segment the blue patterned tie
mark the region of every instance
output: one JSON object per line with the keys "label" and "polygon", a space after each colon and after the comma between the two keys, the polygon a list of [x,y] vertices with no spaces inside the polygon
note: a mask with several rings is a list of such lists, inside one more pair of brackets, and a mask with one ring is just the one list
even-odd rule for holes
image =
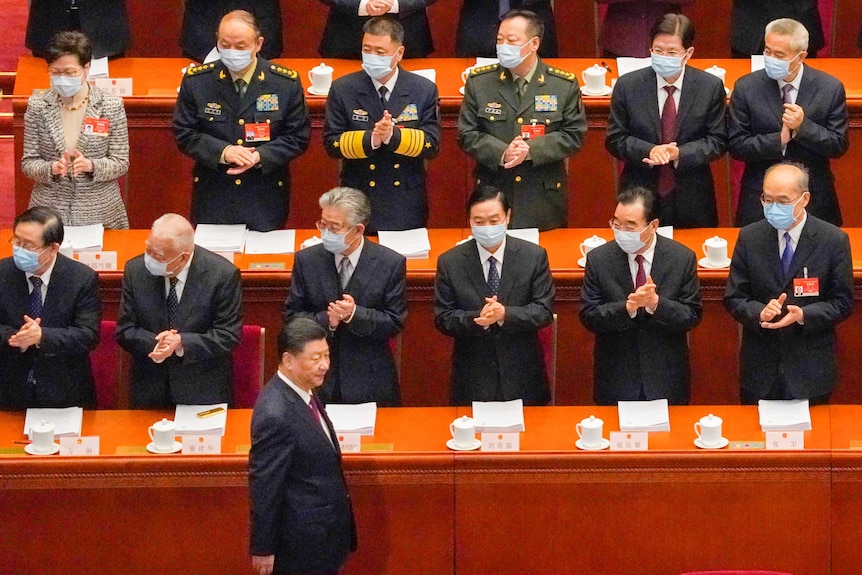
{"label": "blue patterned tie", "polygon": [[500,277],[496,265],[496,259],[492,256],[488,258],[489,268],[487,282],[487,297],[492,297],[498,294],[500,286]]}
{"label": "blue patterned tie", "polygon": [[43,282],[39,276],[32,276],[29,278],[33,288],[30,293],[29,310],[29,316],[34,319],[42,316],[43,303],[41,289]]}
{"label": "blue patterned tie", "polygon": [[784,232],[785,247],[781,259],[785,279],[787,279],[789,274],[794,253],[791,238],[788,232]]}
{"label": "blue patterned tie", "polygon": [[170,286],[166,302],[167,303],[168,321],[170,328],[174,328],[178,310],[178,299],[176,289],[176,285],[178,281],[178,278],[175,277],[169,278]]}

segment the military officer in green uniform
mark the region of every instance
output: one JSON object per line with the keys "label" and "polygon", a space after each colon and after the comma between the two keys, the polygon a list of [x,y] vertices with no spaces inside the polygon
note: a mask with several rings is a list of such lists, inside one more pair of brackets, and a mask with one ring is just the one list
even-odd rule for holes
{"label": "military officer in green uniform", "polygon": [[190,68],[183,79],[173,118],[173,128],[179,149],[195,161],[193,175],[192,218],[197,223],[230,224],[245,223],[251,230],[266,231],[281,228],[287,217],[290,179],[289,162],[308,148],[310,125],[301,83],[296,72],[258,57],[264,40],[254,16],[245,11],[238,10],[226,14],[220,23],[218,37],[219,61]]}
{"label": "military officer in green uniform", "polygon": [[535,227],[544,230],[567,226],[567,173],[565,160],[582,147],[587,130],[586,115],[575,75],[545,64],[537,55],[543,31],[541,21],[531,11],[513,10],[503,16],[497,34],[497,54],[500,64],[474,68],[468,80],[458,122],[458,145],[478,162],[474,172],[477,185],[491,185],[504,190],[512,202],[511,228]]}

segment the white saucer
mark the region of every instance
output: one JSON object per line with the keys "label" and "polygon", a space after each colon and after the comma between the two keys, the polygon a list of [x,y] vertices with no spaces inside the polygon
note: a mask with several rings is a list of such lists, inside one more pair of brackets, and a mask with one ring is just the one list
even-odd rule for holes
{"label": "white saucer", "polygon": [[588,91],[585,86],[581,88],[581,93],[586,96],[597,97],[607,96],[611,94],[613,87],[605,85],[603,89],[597,92]]}
{"label": "white saucer", "polygon": [[583,268],[586,266],[586,257],[582,257],[577,260],[577,265]]}
{"label": "white saucer", "polygon": [[727,438],[722,437],[720,441],[717,445],[712,446],[708,446],[702,443],[699,437],[694,440],[695,446],[702,449],[720,449],[725,447],[730,444]]}
{"label": "white saucer", "polygon": [[481,447],[481,440],[474,439],[472,447],[460,447],[455,443],[454,439],[451,439],[446,442],[446,446],[451,449],[457,451],[471,451],[477,449]]}
{"label": "white saucer", "polygon": [[721,269],[726,268],[730,266],[732,260],[730,258],[726,259],[723,265],[719,265],[717,266],[710,263],[705,256],[698,261],[698,265],[704,268],[711,269]]}
{"label": "white saucer", "polygon": [[38,452],[34,450],[34,446],[31,442],[31,444],[27,444],[24,448],[25,452],[31,455],[41,456],[44,455],[54,455],[60,451],[60,446],[55,443],[52,451],[46,453],[42,452]]}
{"label": "white saucer", "polygon": [[150,442],[146,447],[147,451],[158,454],[166,454],[179,452],[182,448],[182,444],[174,440],[172,448],[168,450],[164,450],[157,448],[153,442]]}
{"label": "white saucer", "polygon": [[307,87],[307,92],[310,94],[320,96],[327,96],[329,91],[328,90],[324,91],[319,91],[315,89],[311,86]]}
{"label": "white saucer", "polygon": [[459,91],[460,94],[463,95],[465,94],[465,86],[461,86],[458,91]]}
{"label": "white saucer", "polygon": [[589,451],[595,451],[607,449],[610,445],[610,441],[608,439],[602,438],[599,447],[588,447],[584,446],[581,439],[576,440],[575,444],[579,449]]}

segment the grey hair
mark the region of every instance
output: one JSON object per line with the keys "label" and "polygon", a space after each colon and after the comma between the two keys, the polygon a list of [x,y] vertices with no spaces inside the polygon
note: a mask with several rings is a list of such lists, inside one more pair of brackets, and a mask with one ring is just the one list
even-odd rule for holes
{"label": "grey hair", "polygon": [[167,213],[155,220],[152,226],[151,235],[158,238],[170,240],[175,248],[181,251],[190,253],[194,251],[194,229],[188,220],[179,214],[171,213]]}
{"label": "grey hair", "polygon": [[767,169],[764,175],[764,180],[768,177],[771,172],[784,166],[789,166],[797,169],[798,173],[796,175],[796,187],[800,194],[809,191],[809,170],[802,163],[787,161],[775,164],[774,164]]}
{"label": "grey hair", "polygon": [[790,47],[797,53],[808,50],[809,42],[809,33],[803,24],[795,20],[788,18],[783,18],[771,21],[765,28],[765,35],[772,33],[781,36],[791,36]]}
{"label": "grey hair", "polygon": [[329,207],[338,208],[344,212],[347,222],[351,227],[360,224],[367,225],[371,214],[371,207],[366,195],[359,190],[348,187],[336,187],[321,195],[319,202],[321,209]]}

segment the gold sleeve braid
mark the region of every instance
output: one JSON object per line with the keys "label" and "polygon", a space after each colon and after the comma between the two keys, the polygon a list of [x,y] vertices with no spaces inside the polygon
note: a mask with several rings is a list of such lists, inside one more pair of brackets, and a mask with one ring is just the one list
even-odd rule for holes
{"label": "gold sleeve braid", "polygon": [[342,133],[336,145],[340,150],[344,158],[349,159],[363,159],[367,157],[362,144],[366,130],[356,130]]}
{"label": "gold sleeve braid", "polygon": [[401,131],[401,139],[398,147],[395,151],[396,154],[412,157],[418,157],[422,152],[425,146],[425,131],[413,128],[403,128]]}

